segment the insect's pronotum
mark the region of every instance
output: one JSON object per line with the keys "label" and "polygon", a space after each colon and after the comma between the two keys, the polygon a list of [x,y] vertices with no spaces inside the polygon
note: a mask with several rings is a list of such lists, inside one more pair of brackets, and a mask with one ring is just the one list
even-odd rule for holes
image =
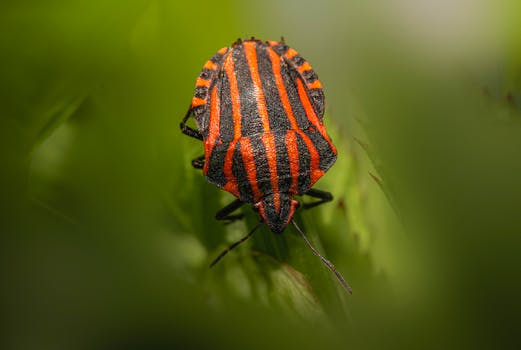
{"label": "insect's pronotum", "polygon": [[[332,200],[331,193],[310,188],[335,163],[337,151],[326,131],[322,121],[324,110],[324,96],[321,84],[309,63],[283,41],[237,40],[232,46],[222,48],[206,63],[196,81],[195,95],[187,112],[181,123],[181,129],[184,134],[203,141],[204,155],[193,160],[192,165],[202,171],[209,182],[233,194],[237,199],[215,214],[218,220],[238,220],[242,214],[231,214],[245,203],[251,204],[262,220],[244,238],[230,246],[212,262],[211,267],[232,249],[249,238],[261,224],[266,224],[273,233],[281,233],[289,223],[293,224],[311,249],[337,277],[347,291],[351,292],[350,287],[334,266],[313,247],[292,217],[301,204],[292,197],[296,195],[306,195],[317,198],[315,202],[303,204],[303,208],[307,209]],[[185,125],[192,114],[197,125],[197,130]]]}

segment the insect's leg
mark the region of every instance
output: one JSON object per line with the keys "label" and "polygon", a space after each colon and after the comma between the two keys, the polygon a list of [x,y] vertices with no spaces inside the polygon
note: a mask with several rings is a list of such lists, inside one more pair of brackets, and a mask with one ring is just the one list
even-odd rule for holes
{"label": "insect's leg", "polygon": [[217,220],[224,220],[230,222],[243,218],[243,214],[237,214],[231,215],[232,211],[233,212],[242,206],[245,202],[242,201],[238,199],[237,199],[232,202],[217,212],[215,216]]}
{"label": "insect's leg", "polygon": [[186,125],[186,123],[192,113],[192,110],[190,106],[189,108],[181,122],[180,125],[181,130],[184,134],[197,139],[199,140],[203,140],[203,138],[200,132]]}
{"label": "insect's leg", "polygon": [[246,236],[231,245],[226,249],[215,259],[214,259],[210,265],[210,269],[212,267],[218,262],[228,253],[236,247],[247,240],[247,239],[251,237],[255,231],[259,228],[262,223],[263,222],[259,222]]}
{"label": "insect's leg", "polygon": [[192,166],[196,169],[203,169],[205,162],[205,155],[202,155],[192,160]]}
{"label": "insect's leg", "polygon": [[309,209],[315,207],[324,203],[332,201],[333,197],[331,193],[329,192],[324,191],[316,189],[310,189],[304,194],[315,198],[318,198],[319,200],[309,203],[302,204],[304,209]]}

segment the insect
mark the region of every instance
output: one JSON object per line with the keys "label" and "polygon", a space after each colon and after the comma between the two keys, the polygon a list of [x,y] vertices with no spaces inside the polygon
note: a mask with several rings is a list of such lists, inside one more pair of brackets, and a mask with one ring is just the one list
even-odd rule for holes
{"label": "insect", "polygon": [[[351,294],[350,287],[335,267],[314,248],[293,218],[295,212],[301,204],[293,196],[305,195],[319,199],[313,202],[302,204],[303,208],[308,209],[332,200],[331,193],[310,188],[336,161],[337,152],[321,121],[324,113],[324,95],[320,81],[308,62],[293,49],[287,46],[284,41],[263,41],[252,38],[244,41],[239,39],[229,47],[222,48],[206,62],[196,81],[195,93],[190,106],[180,125],[183,133],[203,142],[205,154],[192,161],[193,167],[201,170],[209,182],[233,194],[237,199],[216,213],[216,219],[231,221],[242,218],[242,214],[232,214],[244,204],[250,204],[260,217],[260,222],[246,236],[223,251],[209,266],[214,265],[231,250],[249,238],[261,224],[266,224],[273,233],[282,233],[291,222],[302,236],[308,246],[337,277],[345,289]],[[186,123],[192,114],[198,129],[190,128]]]}

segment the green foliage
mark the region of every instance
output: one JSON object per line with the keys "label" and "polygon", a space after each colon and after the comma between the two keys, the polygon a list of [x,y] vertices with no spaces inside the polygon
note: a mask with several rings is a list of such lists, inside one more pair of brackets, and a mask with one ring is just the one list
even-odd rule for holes
{"label": "green foliage", "polygon": [[[462,11],[456,2],[425,8],[414,2],[393,1],[388,5],[357,1],[335,2],[183,2],[162,0],[69,2],[57,0],[40,4],[36,1],[4,2],[0,5],[0,236],[2,314],[8,319],[5,349],[138,348],[380,348],[392,345],[403,348],[448,347],[505,347],[519,328],[508,318],[517,313],[521,192],[520,177],[521,59],[518,4],[506,1]],[[336,265],[354,289],[349,297],[332,274],[319,262],[292,227],[279,236],[264,227],[211,270],[207,265],[223,248],[246,234],[259,220],[251,208],[243,208],[246,220],[225,225],[214,220],[214,213],[234,198],[211,185],[189,163],[203,152],[200,143],[180,134],[179,123],[191,98],[193,82],[205,60],[221,47],[247,35],[276,40],[281,34],[314,65],[327,91],[326,123],[340,154],[337,163],[315,186],[333,192],[335,201],[309,211],[299,211],[296,218],[317,248]]]}

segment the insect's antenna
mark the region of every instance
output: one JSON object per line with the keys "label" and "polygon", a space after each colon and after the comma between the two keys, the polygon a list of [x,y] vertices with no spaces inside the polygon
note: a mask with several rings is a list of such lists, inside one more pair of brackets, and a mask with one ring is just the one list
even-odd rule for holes
{"label": "insect's antenna", "polygon": [[337,278],[342,285],[349,294],[352,294],[352,290],[348,283],[347,283],[343,277],[340,272],[338,272],[333,264],[319,253],[311,244],[304,233],[292,218],[292,223],[297,230],[301,235],[308,246],[316,256],[318,256],[322,261],[329,269],[331,271],[335,274]]}
{"label": "insect's antenna", "polygon": [[244,242],[253,235],[254,232],[261,226],[263,222],[261,221],[244,237],[242,238],[238,241],[230,245],[227,249],[220,253],[218,257],[217,258],[213,260],[209,267],[211,268],[212,267],[219,261],[228,253],[233,249],[240,244]]}

